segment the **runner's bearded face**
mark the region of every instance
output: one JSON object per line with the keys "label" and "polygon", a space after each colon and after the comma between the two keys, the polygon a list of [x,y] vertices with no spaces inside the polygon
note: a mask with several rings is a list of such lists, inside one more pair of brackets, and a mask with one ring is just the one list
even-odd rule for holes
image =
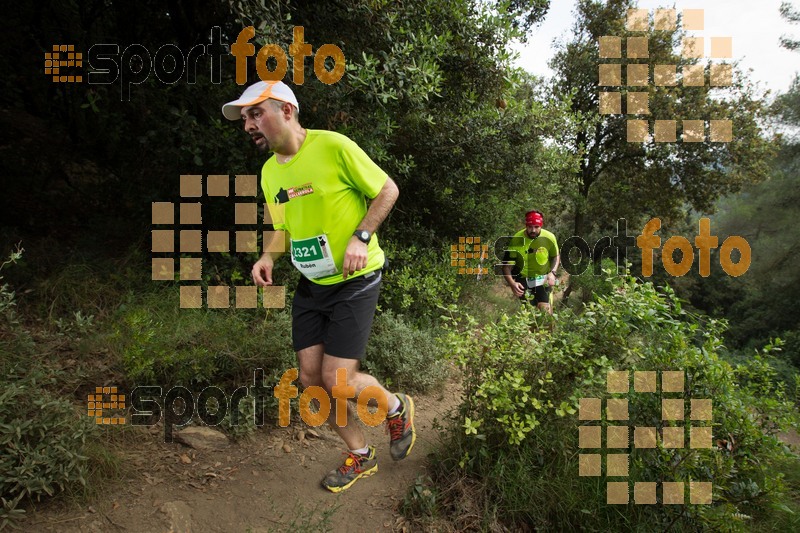
{"label": "runner's bearded face", "polygon": [[249,134],[259,150],[263,152],[274,151],[274,144],[280,133],[280,114],[266,101],[256,105],[244,107],[241,115],[244,122],[244,130]]}
{"label": "runner's bearded face", "polygon": [[542,226],[526,224],[526,234],[528,238],[534,239],[539,236],[541,232]]}

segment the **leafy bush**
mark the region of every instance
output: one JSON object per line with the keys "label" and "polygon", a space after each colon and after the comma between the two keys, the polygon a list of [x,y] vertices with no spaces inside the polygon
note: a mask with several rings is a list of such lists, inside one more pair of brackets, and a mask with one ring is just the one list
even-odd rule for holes
{"label": "leafy bush", "polygon": [[[256,431],[255,414],[255,405],[254,398],[249,395],[242,398],[237,407],[235,415],[232,411],[231,405],[219,427],[235,440],[240,440],[249,436]],[[277,413],[277,406],[273,405],[274,409],[269,412]]]}
{"label": "leafy bush", "polygon": [[[18,322],[15,310],[14,309],[16,305],[15,298],[15,294],[8,284],[0,284],[0,318],[6,323],[3,325],[16,325]],[[22,256],[22,251],[18,246],[17,250],[11,253],[8,260],[0,265],[0,272],[5,267],[18,261]],[[2,276],[0,276],[0,281],[2,281]]]}
{"label": "leafy bush", "polygon": [[785,343],[782,349],[784,354],[784,359],[791,363],[796,369],[800,369],[800,331],[795,330],[786,332],[781,336],[784,337]]}
{"label": "leafy bush", "polygon": [[785,392],[787,397],[796,403],[800,403],[800,390],[797,386],[800,382],[800,370],[792,364],[787,356],[787,346],[790,350],[794,349],[791,343],[795,340],[790,333],[785,341],[780,338],[772,339],[759,350],[739,348],[731,352],[727,359],[736,366],[759,362],[764,369],[763,377],[771,381],[770,388],[779,388]]}
{"label": "leafy bush", "polygon": [[[569,279],[570,292],[580,291],[581,295],[581,301],[585,303],[591,301],[594,295],[599,296],[609,294],[613,288],[613,284],[609,276],[613,276],[617,271],[617,266],[611,259],[603,258],[599,264],[590,262],[585,271],[579,274],[571,275]],[[599,275],[597,272],[598,266],[600,270]]]}
{"label": "leafy bush", "polygon": [[23,378],[12,374],[12,381],[3,384],[3,390],[0,394],[0,447],[0,494],[3,500],[3,507],[0,511],[0,529],[8,522],[17,519],[22,512],[16,507],[24,497],[39,499],[45,495],[52,496],[74,484],[86,484],[87,457],[83,454],[87,439],[95,434],[95,427],[89,418],[81,415],[65,400],[54,398],[32,374]]}
{"label": "leafy bush", "polygon": [[[613,290],[586,306],[582,314],[566,311],[558,316],[553,333],[530,325],[539,316],[528,309],[474,332],[474,324],[468,316],[449,334],[447,346],[464,374],[464,400],[437,460],[439,483],[467,476],[481,484],[482,523],[465,523],[466,515],[452,510],[459,528],[491,528],[493,520],[515,528],[523,524],[537,528],[577,528],[593,530],[642,528],[659,529],[741,529],[744,516],[762,516],[780,503],[781,478],[771,466],[787,452],[775,435],[797,421],[782,386],[776,385],[764,354],[733,367],[721,357],[724,322],[701,319],[685,312],[669,288],[661,295],[650,283],[640,284],[633,279],[615,278]],[[630,481],[713,481],[713,505],[643,505],[607,506],[605,478],[579,476],[578,425],[600,423],[578,421],[579,398],[605,398],[607,370],[678,370],[685,373],[683,397],[713,399],[712,449],[695,449],[688,447],[688,427],[707,424],[693,421],[666,422],[661,420],[661,394],[628,392],[629,426],[661,428],[676,425],[685,429],[686,448],[664,448],[660,442],[655,449],[630,448]]]}
{"label": "leafy bush", "polygon": [[[22,327],[15,312],[15,294],[6,283],[0,286],[0,529],[14,524],[25,512],[17,507],[24,499],[51,496],[73,485],[86,483],[87,457],[84,452],[87,438],[95,434],[95,428],[90,419],[77,413],[68,401],[54,397],[45,387],[53,384],[48,370],[38,367],[33,361],[35,344],[28,331]],[[0,268],[16,262],[21,258],[22,250],[18,248]]]}
{"label": "leafy bush", "polygon": [[262,321],[254,311],[239,309],[217,310],[181,309],[178,304],[179,299],[175,287],[152,293],[121,307],[115,320],[110,346],[113,355],[118,358],[129,381],[137,385],[203,385],[211,383],[218,386],[229,384],[240,385],[253,377],[255,368],[264,368],[268,379],[272,372],[279,377],[286,368],[297,366],[290,340],[291,333],[290,314],[286,311],[270,311]]}
{"label": "leafy bush", "polygon": [[381,309],[391,311],[397,315],[401,315],[416,325],[427,325],[438,322],[440,311],[439,305],[447,305],[457,302],[461,291],[461,284],[456,271],[449,263],[449,251],[438,251],[433,248],[421,250],[414,246],[399,249],[390,241],[382,241],[382,246],[385,250],[389,261],[389,268],[384,277],[379,304]]}
{"label": "leafy bush", "polygon": [[[28,331],[21,326],[16,309],[17,305],[15,293],[9,284],[3,282],[3,276],[0,275],[0,353],[3,357],[3,362],[29,352],[33,347],[33,341]],[[8,260],[0,264],[0,272],[6,267],[15,263],[21,259],[23,250],[18,245],[16,250],[10,253]]]}
{"label": "leafy bush", "polygon": [[427,391],[445,381],[448,373],[448,364],[445,360],[441,345],[436,341],[435,330],[428,328],[416,328],[404,319],[389,312],[383,312],[376,316],[367,349],[367,356],[364,362],[364,368],[388,387],[404,391]]}

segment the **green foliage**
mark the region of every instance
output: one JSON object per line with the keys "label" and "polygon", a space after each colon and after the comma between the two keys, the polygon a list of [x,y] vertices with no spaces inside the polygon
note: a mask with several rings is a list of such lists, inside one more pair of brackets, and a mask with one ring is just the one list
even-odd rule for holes
{"label": "green foliage", "polygon": [[436,512],[438,491],[431,478],[426,476],[418,476],[406,495],[402,504],[401,509],[404,514],[433,516]]}
{"label": "green foliage", "polygon": [[34,372],[21,376],[12,369],[4,368],[4,375],[11,380],[4,379],[3,391],[0,395],[0,434],[0,493],[3,499],[4,508],[0,512],[0,528],[7,522],[19,517],[16,507],[24,498],[40,499],[64,491],[72,485],[86,483],[88,457],[84,453],[87,439],[96,435],[95,427],[89,418],[78,413],[68,401],[54,397],[47,391],[42,389],[42,384]]}
{"label": "green foliage", "polygon": [[[0,284],[0,318],[5,321],[5,326],[18,325],[18,320],[17,315],[14,309],[16,305],[15,298],[15,294],[7,283]],[[11,253],[8,260],[0,264],[0,272],[7,266],[15,263],[21,259],[23,250],[18,245],[16,250]],[[0,283],[4,278],[0,276]]]}
{"label": "green foliage", "polygon": [[[252,311],[243,309],[181,309],[178,305],[177,288],[167,288],[134,297],[120,307],[113,319],[108,344],[112,360],[117,362],[128,386],[157,385],[166,390],[175,385],[185,386],[196,395],[207,386],[220,387],[230,399],[237,388],[253,385],[254,373],[262,368],[264,384],[269,388],[277,383],[286,370],[297,367],[297,360],[291,345],[291,318],[289,310]],[[246,438],[255,431],[255,406],[251,395],[240,400],[234,413],[230,405],[219,427],[235,440]],[[263,408],[268,418],[277,417],[278,400],[268,393]],[[214,413],[213,403],[207,407]],[[194,421],[203,423],[197,415]]]}
{"label": "green foliage", "polygon": [[223,385],[229,383],[240,384],[252,379],[253,369],[264,368],[268,376],[272,370],[279,377],[285,369],[296,365],[288,335],[291,330],[289,313],[285,311],[270,311],[261,322],[254,320],[256,313],[241,309],[215,310],[180,309],[176,287],[152,293],[120,307],[110,342],[111,354],[119,360],[130,383],[138,385],[206,384]]}
{"label": "green foliage", "polygon": [[[791,23],[796,23],[800,22],[800,10],[791,3],[787,1],[782,1],[780,8],[780,12],[782,17]],[[787,36],[782,36],[780,41],[782,46],[790,50],[795,50],[800,49],[800,41]]]}
{"label": "green foliage", "polygon": [[[765,389],[772,388],[778,388],[785,393],[786,397],[791,399],[796,403],[800,403],[800,390],[797,386],[800,382],[800,375],[797,364],[785,352],[785,347],[790,343],[779,338],[769,340],[759,351],[752,348],[742,348],[732,351],[727,358],[733,365],[743,365],[747,363],[751,365],[758,364],[763,371],[760,375],[762,380],[768,380],[760,385]],[[791,352],[792,357],[796,352]],[[792,343],[796,340],[792,338]]]}
{"label": "green foliage", "polygon": [[[575,365],[601,370],[609,366],[608,360],[603,354],[596,359],[586,359],[583,353],[590,339],[574,335],[557,343],[559,350],[554,350],[545,333],[537,330],[531,333],[531,326],[541,315],[530,306],[522,306],[519,312],[509,316],[504,314],[496,323],[487,325],[479,332],[474,321],[467,315],[464,324],[455,323],[448,337],[446,348],[464,374],[465,400],[461,412],[463,433],[471,436],[477,447],[462,458],[461,464],[465,465],[475,459],[476,455],[488,457],[494,448],[510,444],[519,445],[530,432],[540,425],[542,417],[558,409],[561,417],[573,409],[569,404],[553,403],[554,398],[564,398],[567,385],[571,380],[564,379],[575,372]],[[603,372],[591,370],[590,375],[597,381]]]}
{"label": "green foliage", "polygon": [[512,293],[504,279],[499,276],[490,275],[479,280],[469,280],[464,286],[461,297],[458,303],[459,307],[469,309],[473,316],[480,325],[498,320],[503,313],[508,314],[516,312],[522,303]]}
{"label": "green foliage", "polygon": [[463,278],[458,276],[457,270],[449,265],[449,249],[419,248],[414,245],[402,248],[393,241],[384,240],[381,244],[385,251],[389,260],[389,268],[385,274],[379,302],[381,309],[389,310],[398,315],[403,315],[406,320],[418,325],[429,325],[437,321],[440,313],[439,305],[448,305],[457,301],[460,295]]}
{"label": "green foliage", "polygon": [[[470,318],[464,317],[448,338],[447,348],[464,374],[464,400],[450,430],[449,445],[438,453],[438,483],[465,475],[480,482],[485,528],[493,519],[517,528],[523,524],[536,528],[569,527],[596,530],[676,527],[680,529],[743,529],[740,515],[760,517],[781,501],[782,482],[772,465],[787,452],[775,435],[798,420],[782,386],[776,386],[765,353],[735,366],[722,359],[724,323],[688,314],[668,287],[663,295],[650,284],[617,277],[612,291],[587,304],[580,315],[568,310],[558,315],[553,332],[530,326],[537,315],[526,308],[476,332]],[[684,397],[713,399],[713,449],[630,448],[630,479],[676,481],[713,480],[714,504],[689,506],[629,505],[622,514],[617,507],[607,505],[604,479],[578,476],[578,425],[599,423],[579,421],[576,413],[580,398],[605,398],[607,370],[682,370],[685,374]],[[631,392],[627,394],[630,427],[683,427],[688,441],[689,427],[704,424],[690,421],[661,421],[661,394]]]}
{"label": "green foliage", "polygon": [[444,353],[437,341],[436,330],[430,327],[420,327],[412,325],[402,317],[386,311],[376,315],[367,348],[367,356],[363,364],[365,369],[388,387],[394,390],[426,392],[441,384],[447,379],[449,366],[444,359]]}
{"label": "green foliage", "polygon": [[[230,410],[231,406],[220,424],[220,428],[235,440],[241,440],[253,434],[257,428],[255,421],[255,402],[253,397],[248,395],[242,398],[238,404],[235,414]],[[267,412],[277,412],[271,410]]]}
{"label": "green foliage", "polygon": [[[29,353],[33,348],[34,344],[29,332],[21,325],[17,311],[16,293],[9,284],[3,282],[4,277],[0,275],[0,355],[3,361],[21,357]],[[0,265],[0,274],[3,269],[20,261],[22,257],[23,250],[18,244],[16,249],[9,254],[9,258]]]}
{"label": "green foliage", "polygon": [[778,461],[774,466],[776,471],[780,473],[787,488],[787,501],[775,505],[772,510],[758,521],[752,525],[752,531],[795,531],[800,529],[800,458],[794,456]]}
{"label": "green foliage", "polygon": [[796,369],[800,369],[800,331],[792,331],[786,332],[784,341],[785,341],[784,345],[782,349],[787,355],[786,359]]}
{"label": "green foliage", "polygon": [[47,240],[39,242],[26,253],[26,260],[14,274],[15,284],[24,284],[32,295],[20,301],[20,305],[25,307],[27,314],[45,319],[63,333],[76,333],[90,329],[94,324],[103,320],[124,300],[127,292],[142,292],[152,287],[149,272],[141,267],[151,261],[141,250],[132,247],[112,258],[98,254],[87,247],[79,250],[72,249],[63,243]]}
{"label": "green foliage", "polygon": [[[746,239],[751,249],[752,262],[746,274],[736,279],[720,276],[698,280],[697,286],[687,293],[692,303],[710,314],[727,317],[732,325],[726,336],[732,347],[748,352],[768,343],[771,338],[780,337],[787,341],[782,357],[800,369],[800,346],[797,341],[797,333],[800,329],[800,314],[794,302],[800,297],[800,283],[794,247],[800,236],[796,219],[800,216],[798,178],[800,174],[800,140],[796,133],[800,118],[800,77],[796,77],[788,91],[777,98],[774,107],[777,120],[787,134],[781,138],[780,150],[773,163],[769,180],[746,188],[740,195],[723,199],[716,205],[720,213],[714,223],[721,235],[739,235]],[[712,266],[718,256],[713,254]]]}
{"label": "green foliage", "polygon": [[[0,484],[0,530],[9,525],[13,526],[25,513],[19,506],[21,502],[53,495],[86,483],[88,470],[87,439],[96,436],[95,426],[90,419],[78,413],[68,401],[57,397],[50,391],[56,380],[55,373],[44,365],[38,365],[37,347],[29,332],[22,326],[16,313],[15,294],[8,284],[0,284]],[[22,249],[17,247],[0,269],[19,261],[22,256]],[[84,325],[86,318],[78,315]]]}
{"label": "green foliage", "polygon": [[[656,119],[729,119],[733,122],[734,141],[727,143],[654,142],[628,142],[625,114],[599,114],[598,65],[602,63],[639,63],[680,65],[699,64],[699,60],[682,57],[679,52],[684,30],[648,32],[648,57],[645,61],[604,59],[599,58],[598,40],[602,36],[612,35],[624,38],[642,34],[627,31],[624,26],[627,9],[636,7],[634,0],[581,0],[577,2],[572,40],[562,43],[551,64],[556,74],[553,81],[553,94],[571,94],[572,117],[569,126],[558,135],[558,140],[580,156],[580,168],[573,174],[569,196],[577,235],[585,236],[594,226],[603,231],[612,228],[616,218],[625,216],[630,222],[646,214],[656,213],[663,218],[678,216],[687,204],[698,210],[708,210],[721,195],[737,191],[745,184],[764,180],[768,172],[768,161],[774,153],[774,146],[763,137],[761,124],[769,113],[762,97],[742,76],[736,75],[723,99],[709,84],[699,87],[649,85],[647,90],[649,115]],[[623,88],[619,93],[623,102],[628,92]],[[649,130],[653,132],[653,121],[649,120]]]}
{"label": "green foliage", "polygon": [[[590,263],[584,272],[569,277],[569,284],[572,292],[576,291],[580,291],[581,295],[581,301],[587,303],[592,300],[593,296],[597,297],[607,295],[614,289],[613,277],[616,273],[618,268],[616,264],[611,259],[603,258],[599,264],[595,263]],[[600,273],[595,271],[599,268]]]}

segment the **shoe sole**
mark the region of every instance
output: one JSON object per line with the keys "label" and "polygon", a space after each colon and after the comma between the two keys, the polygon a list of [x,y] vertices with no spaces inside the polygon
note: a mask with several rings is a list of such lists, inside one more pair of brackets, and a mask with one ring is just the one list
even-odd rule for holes
{"label": "shoe sole", "polygon": [[343,491],[347,489],[353,485],[357,480],[365,477],[369,477],[378,472],[378,466],[377,464],[370,469],[360,473],[360,474],[345,485],[337,487],[326,486],[325,484],[321,485],[326,489],[334,493],[338,493]]}
{"label": "shoe sole", "polygon": [[402,457],[394,458],[393,456],[393,460],[398,461],[403,459],[407,457],[410,453],[414,445],[416,438],[416,433],[415,429],[414,422],[415,407],[411,396],[405,395],[406,400],[407,399],[410,410],[410,414],[411,428],[412,438],[411,443],[405,453]]}

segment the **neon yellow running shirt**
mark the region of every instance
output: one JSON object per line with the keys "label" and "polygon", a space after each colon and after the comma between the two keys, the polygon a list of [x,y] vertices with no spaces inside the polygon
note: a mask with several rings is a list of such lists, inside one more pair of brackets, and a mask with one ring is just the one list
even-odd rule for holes
{"label": "neon yellow running shirt", "polygon": [[[347,245],[367,211],[366,198],[376,198],[389,176],[352,140],[336,132],[308,129],[306,138],[297,154],[287,164],[278,164],[275,156],[266,161],[262,169],[261,186],[276,230],[287,230],[292,240],[290,253],[295,267],[314,282],[323,285],[331,285],[342,282],[342,264]],[[366,274],[383,267],[385,256],[378,242],[377,235],[373,234],[368,246],[368,266],[348,278]]]}
{"label": "neon yellow running shirt", "polygon": [[551,269],[550,260],[559,254],[559,249],[554,234],[542,228],[539,236],[535,239],[530,239],[526,234],[526,230],[524,229],[513,235],[511,243],[506,248],[517,252],[519,256],[524,258],[524,267],[520,273],[520,276],[528,278],[547,274]]}

